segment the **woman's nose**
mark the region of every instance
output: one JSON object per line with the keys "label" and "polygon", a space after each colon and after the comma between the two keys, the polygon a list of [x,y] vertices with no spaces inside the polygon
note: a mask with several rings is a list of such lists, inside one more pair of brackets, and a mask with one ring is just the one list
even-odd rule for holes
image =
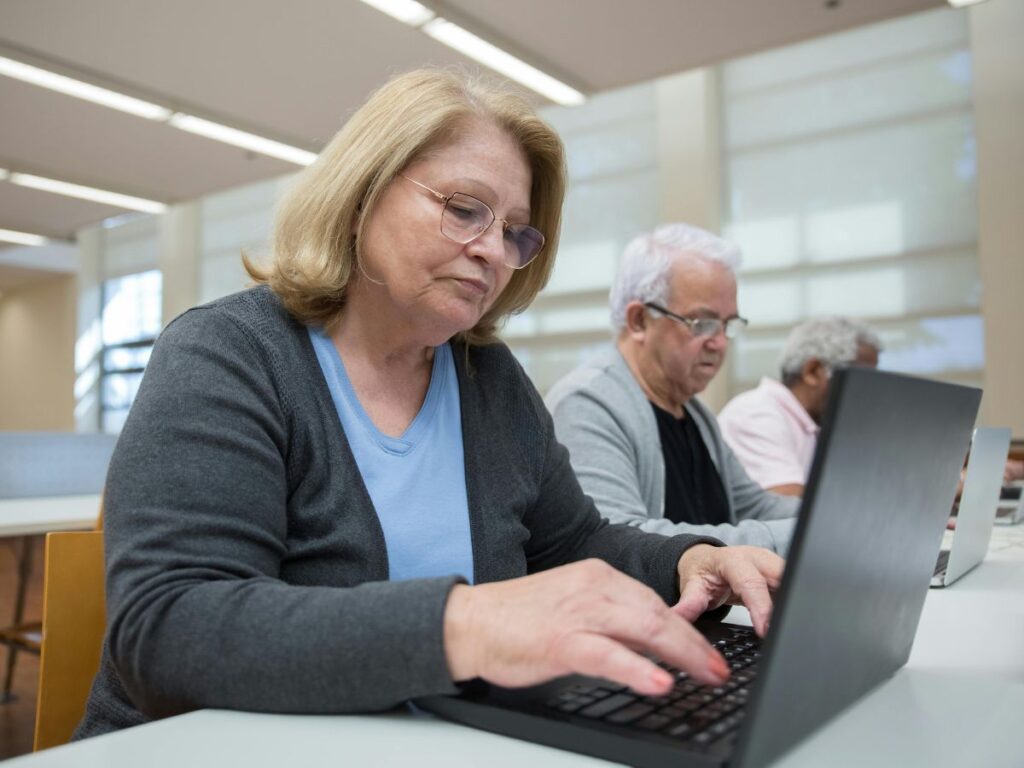
{"label": "woman's nose", "polygon": [[483,259],[495,267],[503,265],[506,260],[504,230],[504,224],[497,218],[490,227],[471,241],[467,246],[470,254]]}

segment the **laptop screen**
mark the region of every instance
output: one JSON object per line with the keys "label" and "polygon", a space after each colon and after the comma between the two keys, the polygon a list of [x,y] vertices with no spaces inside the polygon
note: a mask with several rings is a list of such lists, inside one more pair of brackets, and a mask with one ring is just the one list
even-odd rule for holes
{"label": "laptop screen", "polygon": [[783,584],[777,596],[772,629],[766,641],[760,679],[748,708],[748,720],[730,765],[758,766],[767,764],[832,716],[898,670],[909,655],[981,397],[980,390],[852,367],[834,373],[818,445],[801,508],[801,520],[791,548]]}

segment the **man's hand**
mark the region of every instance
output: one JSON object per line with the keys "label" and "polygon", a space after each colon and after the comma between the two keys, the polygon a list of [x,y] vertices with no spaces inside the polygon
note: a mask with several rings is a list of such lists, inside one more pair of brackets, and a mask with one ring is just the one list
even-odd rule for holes
{"label": "man's hand", "polygon": [[771,595],[780,585],[785,562],[781,557],[763,548],[747,546],[718,547],[702,544],[688,548],[677,565],[681,598],[673,609],[691,623],[703,613],[727,603],[745,605],[749,611],[754,628],[758,635],[763,637],[767,632],[773,607]]}

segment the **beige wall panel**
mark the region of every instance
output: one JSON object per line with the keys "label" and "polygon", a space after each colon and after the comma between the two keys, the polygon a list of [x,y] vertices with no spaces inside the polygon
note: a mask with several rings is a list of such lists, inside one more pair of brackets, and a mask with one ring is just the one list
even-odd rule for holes
{"label": "beige wall panel", "polygon": [[74,351],[76,332],[76,278],[72,275],[62,275],[34,282],[0,296],[0,430],[38,430],[73,431],[75,427],[74,412]]}
{"label": "beige wall panel", "polygon": [[975,110],[978,164],[979,264],[983,287],[982,310],[985,323],[986,366],[981,423],[1011,426],[1015,437],[1024,437],[1024,353],[1021,341],[1024,330],[1024,127],[1024,0],[997,0],[970,9],[970,36],[974,68]]}

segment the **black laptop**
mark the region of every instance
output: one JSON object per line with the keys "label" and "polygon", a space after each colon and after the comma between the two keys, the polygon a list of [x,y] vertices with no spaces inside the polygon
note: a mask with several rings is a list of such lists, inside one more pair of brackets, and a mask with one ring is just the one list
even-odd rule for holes
{"label": "black laptop", "polygon": [[572,676],[531,688],[504,689],[481,682],[470,684],[460,696],[424,698],[415,702],[425,710],[469,726],[635,766],[725,766],[749,768],[769,763],[896,672],[908,659],[980,400],[980,390],[861,368],[836,370],[783,581],[777,594],[771,632],[762,643],[749,628],[702,622],[697,625],[723,652],[734,673],[723,687],[700,686],[678,671],[675,689],[665,697],[644,697],[604,680]]}

